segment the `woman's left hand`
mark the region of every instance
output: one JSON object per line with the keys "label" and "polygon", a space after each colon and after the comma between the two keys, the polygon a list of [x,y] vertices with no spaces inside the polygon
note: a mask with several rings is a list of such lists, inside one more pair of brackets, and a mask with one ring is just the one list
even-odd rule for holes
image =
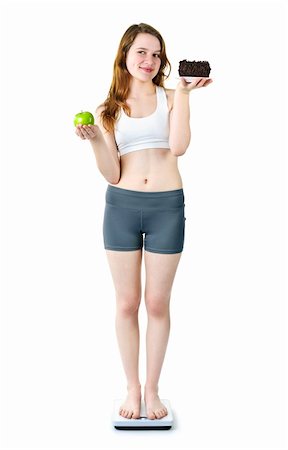
{"label": "woman's left hand", "polygon": [[210,78],[195,77],[192,82],[186,82],[184,78],[182,76],[177,86],[177,90],[178,90],[189,93],[194,89],[200,88],[201,87],[205,87],[212,83],[214,81]]}

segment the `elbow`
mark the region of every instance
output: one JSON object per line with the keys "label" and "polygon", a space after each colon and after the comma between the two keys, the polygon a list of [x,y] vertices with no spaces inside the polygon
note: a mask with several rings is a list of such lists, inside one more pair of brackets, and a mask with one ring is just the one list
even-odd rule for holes
{"label": "elbow", "polygon": [[120,169],[119,172],[118,172],[114,174],[110,174],[110,175],[105,177],[108,183],[113,184],[111,185],[115,185],[119,183],[120,179]]}
{"label": "elbow", "polygon": [[170,149],[172,154],[177,157],[181,156],[185,154],[190,144],[190,135],[189,137],[181,142],[178,141],[173,143],[173,140],[170,140],[169,145],[170,145]]}
{"label": "elbow", "polygon": [[187,145],[170,145],[170,149],[172,154],[176,157],[178,157],[184,155],[187,149],[189,144]]}
{"label": "elbow", "polygon": [[98,165],[100,172],[107,182],[113,185],[115,185],[119,183],[121,175],[120,165],[118,161],[118,164],[116,164],[112,167],[108,167],[110,168],[108,170],[107,167],[101,169]]}
{"label": "elbow", "polygon": [[119,183],[120,179],[120,177],[116,178],[106,178],[106,179],[110,184],[115,185]]}
{"label": "elbow", "polygon": [[185,149],[182,149],[178,147],[174,149],[172,147],[171,149],[171,153],[176,157],[178,157],[184,155],[186,151],[186,147]]}

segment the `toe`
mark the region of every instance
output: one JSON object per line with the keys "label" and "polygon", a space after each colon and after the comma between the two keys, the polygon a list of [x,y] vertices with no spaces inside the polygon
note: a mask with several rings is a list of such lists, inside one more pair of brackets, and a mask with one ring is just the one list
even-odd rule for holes
{"label": "toe", "polygon": [[165,412],[164,409],[161,409],[157,410],[157,418],[160,419],[164,417],[165,416]]}
{"label": "toe", "polygon": [[133,411],[132,418],[134,419],[138,419],[140,416],[140,414],[138,410],[134,410],[136,411]]}
{"label": "toe", "polygon": [[155,414],[158,420],[159,419],[162,417],[161,410],[156,410]]}

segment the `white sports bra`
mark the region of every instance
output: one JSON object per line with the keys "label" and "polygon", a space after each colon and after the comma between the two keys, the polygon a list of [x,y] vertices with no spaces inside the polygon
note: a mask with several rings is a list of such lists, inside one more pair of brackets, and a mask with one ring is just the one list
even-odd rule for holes
{"label": "white sports bra", "polygon": [[127,116],[122,108],[120,114],[115,126],[115,138],[117,146],[121,156],[127,153],[148,148],[164,148],[169,149],[169,112],[165,90],[165,89],[156,85],[157,106],[155,111],[151,115],[141,118],[135,118]]}

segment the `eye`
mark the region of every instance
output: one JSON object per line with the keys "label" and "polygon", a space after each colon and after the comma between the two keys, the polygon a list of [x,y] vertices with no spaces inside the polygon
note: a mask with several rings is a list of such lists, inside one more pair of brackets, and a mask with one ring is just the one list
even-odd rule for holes
{"label": "eye", "polygon": [[161,56],[158,54],[154,54],[155,57],[158,58]]}
{"label": "eye", "polygon": [[138,51],[137,53],[141,54],[145,54],[145,51],[141,50],[143,51]]}

